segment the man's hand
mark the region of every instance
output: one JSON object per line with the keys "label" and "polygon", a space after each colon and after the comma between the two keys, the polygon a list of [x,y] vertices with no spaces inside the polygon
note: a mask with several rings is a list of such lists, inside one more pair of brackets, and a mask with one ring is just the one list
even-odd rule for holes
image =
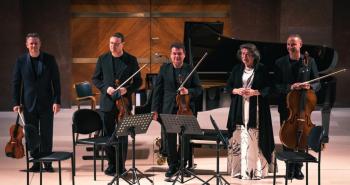
{"label": "man's hand", "polygon": [[157,121],[158,119],[158,112],[153,112],[153,120]]}
{"label": "man's hand", "polygon": [[58,113],[60,110],[60,104],[53,104],[53,110],[54,114]]}
{"label": "man's hand", "polygon": [[107,90],[107,94],[111,96],[113,95],[113,94],[116,90],[112,87],[108,87]]}
{"label": "man's hand", "polygon": [[14,106],[13,109],[14,112],[20,112],[22,110],[20,108],[22,107],[18,106]]}
{"label": "man's hand", "polygon": [[184,87],[180,88],[179,91],[180,95],[184,95],[188,94],[188,89]]}
{"label": "man's hand", "polygon": [[127,89],[123,87],[122,86],[119,90],[121,95],[122,96],[126,94],[127,93]]}
{"label": "man's hand", "polygon": [[298,82],[291,85],[291,90],[297,90],[306,89],[310,89],[310,84],[308,83],[300,83]]}
{"label": "man's hand", "polygon": [[[107,90],[107,95],[108,93],[111,97],[115,92],[116,91],[118,91],[116,89],[112,87],[108,87]],[[127,89],[123,87],[122,86],[119,90],[121,96],[125,95],[127,93]]]}

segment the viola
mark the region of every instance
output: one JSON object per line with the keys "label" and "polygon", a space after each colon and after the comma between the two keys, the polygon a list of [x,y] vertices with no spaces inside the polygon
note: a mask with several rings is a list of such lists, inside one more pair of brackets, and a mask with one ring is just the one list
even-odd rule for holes
{"label": "viola", "polygon": [[[117,119],[118,119],[118,123],[126,116],[131,115],[131,113],[128,108],[130,105],[129,101],[126,97],[122,96],[120,96],[122,97],[115,102],[117,107],[119,111]],[[145,64],[127,79],[122,83],[120,85],[120,81],[119,80],[115,80],[115,83],[117,87],[116,89],[117,91],[122,87],[129,81],[144,68],[148,65],[146,64]]]}
{"label": "viola", "polygon": [[[117,116],[118,122],[119,124],[123,118],[127,116],[131,115],[131,112],[130,112],[128,107],[130,106],[129,100],[126,97],[122,96],[121,95],[120,99],[116,100],[116,106],[119,112],[118,113],[118,118]],[[119,80],[116,80],[115,82],[118,87],[120,85]]]}
{"label": "viola", "polygon": [[[178,92],[176,98],[176,103],[178,108],[177,115],[193,115],[193,113],[190,107],[190,99],[191,99],[190,95],[186,94],[187,95],[181,95],[180,92]],[[180,83],[180,85],[183,81],[183,79],[181,75],[180,75],[178,80]]]}
{"label": "viola", "polygon": [[176,97],[176,101],[178,109],[177,114],[180,115],[193,115],[193,113],[190,107],[190,99],[191,99],[190,95],[186,94],[187,95],[181,95],[180,92],[179,92],[181,88],[183,88],[185,84],[189,79],[193,73],[204,60],[208,54],[207,52],[206,52],[199,61],[189,74],[187,76],[184,80],[181,75],[180,77],[179,75],[179,79],[178,79],[181,85],[180,86],[178,89],[178,93]]}
{"label": "viola", "polygon": [[16,123],[12,125],[11,126],[9,130],[10,134],[10,138],[11,137],[8,143],[6,144],[5,149],[6,156],[18,159],[23,157],[24,155],[24,147],[22,141],[22,140],[24,136],[23,125],[22,127],[19,123],[19,115],[18,113]]}

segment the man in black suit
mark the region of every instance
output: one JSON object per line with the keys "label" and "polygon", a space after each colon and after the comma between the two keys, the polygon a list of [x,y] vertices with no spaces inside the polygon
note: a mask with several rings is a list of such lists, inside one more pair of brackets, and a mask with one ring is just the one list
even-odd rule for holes
{"label": "man in black suit", "polygon": [[[116,100],[122,96],[126,97],[130,103],[131,101],[131,95],[141,86],[142,82],[140,73],[136,74],[132,79],[117,91],[117,86],[115,81],[118,80],[122,83],[138,70],[139,66],[136,57],[128,53],[123,50],[124,44],[124,36],[120,33],[116,33],[110,37],[109,46],[110,51],[99,56],[96,66],[96,68],[92,78],[94,84],[101,92],[100,107],[103,114],[104,134],[107,136],[112,136],[115,129],[116,121],[117,123],[116,117],[119,111],[116,105]],[[119,173],[121,174],[125,172],[125,163],[127,155],[128,145],[128,136],[117,137],[119,142],[117,149],[118,151]],[[112,176],[116,173],[116,157],[114,148],[110,146],[105,148],[108,160],[108,167],[105,171],[105,174]],[[131,110],[131,103],[127,109]]]}
{"label": "man in black suit", "polygon": [[[301,54],[302,40],[299,34],[293,34],[288,36],[287,43],[287,49],[289,54],[280,58],[276,60],[275,65],[275,87],[279,96],[278,107],[278,111],[280,115],[280,126],[288,119],[289,113],[287,106],[287,94],[293,90],[312,89],[317,92],[320,88],[319,81],[311,84],[302,82],[310,80],[318,77],[318,70],[314,59],[309,56],[309,62],[305,65],[303,61],[305,56]],[[302,163],[295,163],[288,166],[290,174],[287,174],[289,179],[295,178],[300,180],[305,177],[301,171]],[[284,150],[292,150],[285,147],[284,146]]]}
{"label": "man in black suit", "polygon": [[[40,149],[39,147],[31,151],[31,156],[34,158],[39,158],[52,152],[53,130],[53,118],[56,113],[60,111],[60,83],[59,70],[54,56],[44,52],[40,51],[41,43],[40,36],[36,33],[29,33],[26,37],[26,45],[28,52],[19,57],[15,65],[13,76],[13,101],[14,103],[13,112],[19,112],[22,105],[24,117],[26,124],[35,127],[40,133]],[[40,171],[40,164],[35,162],[29,170],[35,172]],[[54,172],[51,163],[44,163],[45,171]],[[34,142],[27,134],[26,137],[27,142]]]}
{"label": "man in black suit", "polygon": [[[202,93],[202,89],[198,75],[195,71],[183,87],[178,91],[179,86],[182,85],[180,81],[184,80],[189,74],[193,68],[192,66],[184,62],[185,54],[185,50],[183,45],[179,43],[173,43],[170,48],[171,50],[170,55],[171,63],[167,63],[163,64],[160,70],[155,83],[152,101],[152,107],[151,109],[154,114],[153,120],[158,120],[158,113],[167,114],[177,114],[178,107],[175,100],[178,92],[182,95],[189,95],[191,99],[190,104],[193,113],[196,112],[195,108],[195,104],[194,100]],[[167,155],[167,161],[169,168],[165,175],[166,177],[170,177],[178,170],[180,162],[180,151],[177,150],[177,134],[171,133],[165,133],[164,127],[161,122],[162,128],[162,137],[166,137],[165,140],[165,148]],[[188,155],[189,144],[187,138],[186,141],[182,141],[186,146],[185,157],[185,161],[187,161],[189,156]],[[179,80],[180,77],[182,80]]]}

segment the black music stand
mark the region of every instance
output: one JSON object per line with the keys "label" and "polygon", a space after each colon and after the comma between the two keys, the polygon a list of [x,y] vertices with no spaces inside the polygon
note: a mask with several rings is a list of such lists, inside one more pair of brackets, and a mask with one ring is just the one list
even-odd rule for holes
{"label": "black music stand", "polygon": [[[147,113],[149,114],[141,114],[129,116],[125,117],[116,129],[116,131],[115,135],[118,136],[126,136],[130,135],[132,139],[132,167],[121,175],[119,175],[119,164],[116,164],[117,169],[117,173],[116,174],[112,180],[108,185],[112,185],[115,180],[117,184],[118,185],[119,183],[119,178],[121,178],[131,185],[131,184],[135,184],[136,182],[140,185],[139,179],[137,173],[138,173],[143,176],[153,184],[153,181],[149,178],[143,173],[135,167],[135,138],[136,134],[139,134],[146,133],[151,122],[153,117],[152,113]],[[127,180],[122,176],[124,176],[131,171],[132,175],[132,181]],[[118,163],[118,158],[116,158],[116,162]],[[116,152],[116,155],[118,155],[118,152]]]}
{"label": "black music stand", "polygon": [[228,143],[226,138],[224,137],[216,123],[216,122],[210,114],[210,119],[213,126],[217,134],[216,147],[216,174],[214,175],[204,183],[202,184],[209,184],[209,180],[210,181],[215,178],[216,180],[216,185],[219,185],[219,183],[222,185],[225,183],[225,185],[229,185],[230,183],[222,177],[222,176],[219,171],[219,164],[220,146],[220,142],[221,142],[225,145],[223,146],[228,146]]}
{"label": "black music stand", "polygon": [[[181,138],[182,141],[181,146],[181,161],[179,170],[169,178],[171,180],[172,177],[176,175],[176,177],[173,182],[173,185],[177,182],[180,177],[179,183],[184,183],[196,178],[204,183],[205,183],[205,181],[189,170],[184,166],[184,136],[188,134],[195,135],[199,135],[204,134],[199,126],[197,119],[192,115],[184,115],[164,114],[160,114],[160,117],[165,127],[166,132],[169,133],[178,133]],[[184,176],[187,174],[191,174],[193,177],[185,181],[184,180]]]}

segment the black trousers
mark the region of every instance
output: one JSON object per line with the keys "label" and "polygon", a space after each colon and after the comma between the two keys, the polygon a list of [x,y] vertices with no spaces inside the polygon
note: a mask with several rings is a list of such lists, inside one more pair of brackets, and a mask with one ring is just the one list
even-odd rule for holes
{"label": "black trousers", "polygon": [[[115,133],[113,136],[113,132],[115,131],[116,127],[116,123],[115,118],[118,113],[116,108],[115,107],[112,111],[108,112],[103,112],[103,124],[104,128],[103,128],[105,136],[108,136],[118,140],[117,150],[118,154],[118,158],[119,168],[121,170],[125,169],[125,163],[127,155],[128,145],[128,136],[124,136],[116,137]],[[111,166],[115,166],[116,162],[116,158],[115,147],[111,145],[105,147],[105,150],[108,161],[108,165]]]}
{"label": "black trousers", "polygon": [[53,113],[51,109],[47,111],[39,111],[35,109],[31,112],[29,112],[24,108],[23,112],[25,124],[28,125],[32,126],[38,130],[37,134],[40,134],[39,141],[34,141],[34,138],[29,137],[33,134],[25,134],[26,143],[27,142],[39,142],[37,146],[41,146],[39,148],[31,149],[30,150],[30,155],[34,158],[39,158],[49,154],[52,152],[53,142]]}
{"label": "black trousers", "polygon": [[[181,146],[182,142],[184,142],[184,157],[185,167],[190,157],[189,158],[190,151],[190,147],[189,138],[190,137],[185,135],[185,137],[184,141],[182,141],[181,137],[178,138],[179,135],[176,133],[166,133],[165,127],[164,126],[162,122],[160,120],[161,126],[161,134],[163,142],[161,143],[163,144],[161,153],[166,154],[167,158],[167,162],[169,167],[177,167],[180,165],[181,155]],[[179,146],[177,146],[177,141],[179,138]]]}

